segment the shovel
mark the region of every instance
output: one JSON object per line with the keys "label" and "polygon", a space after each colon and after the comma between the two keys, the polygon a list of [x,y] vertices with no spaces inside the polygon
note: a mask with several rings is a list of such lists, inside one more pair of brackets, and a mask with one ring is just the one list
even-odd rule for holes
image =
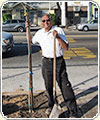
{"label": "shovel", "polygon": [[54,55],[53,68],[53,94],[55,102],[55,103],[51,112],[49,116],[49,118],[58,118],[62,111],[60,109],[58,105],[58,103],[56,97],[56,38],[54,38]]}

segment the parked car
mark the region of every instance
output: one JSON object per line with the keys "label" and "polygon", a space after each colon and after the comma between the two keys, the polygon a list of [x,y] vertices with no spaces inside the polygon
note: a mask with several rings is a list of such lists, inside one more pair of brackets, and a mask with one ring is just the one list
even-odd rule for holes
{"label": "parked car", "polygon": [[23,32],[25,29],[25,20],[13,19],[9,20],[7,20],[7,21],[3,23],[2,28],[3,31],[14,31]]}
{"label": "parked car", "polygon": [[10,33],[6,32],[2,32],[2,53],[3,53],[7,52],[11,50],[14,44],[13,37],[14,36]]}
{"label": "parked car", "polygon": [[85,23],[75,25],[77,26],[75,27],[79,30],[87,31],[90,30],[98,30],[98,20],[96,18],[95,20],[91,20]]}

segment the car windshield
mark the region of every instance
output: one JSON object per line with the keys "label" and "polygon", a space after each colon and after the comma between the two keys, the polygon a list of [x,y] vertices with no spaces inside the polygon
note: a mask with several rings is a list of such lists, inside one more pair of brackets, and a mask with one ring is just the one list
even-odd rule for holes
{"label": "car windshield", "polygon": [[94,23],[98,23],[98,20],[90,20],[85,23],[91,23],[89,24]]}
{"label": "car windshield", "polygon": [[93,20],[90,20],[85,23],[89,23]]}

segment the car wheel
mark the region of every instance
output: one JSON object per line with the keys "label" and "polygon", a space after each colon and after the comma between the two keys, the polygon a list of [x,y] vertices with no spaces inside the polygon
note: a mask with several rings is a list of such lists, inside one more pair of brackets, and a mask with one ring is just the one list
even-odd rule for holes
{"label": "car wheel", "polygon": [[19,27],[18,30],[18,32],[23,32],[24,31],[23,27]]}
{"label": "car wheel", "polygon": [[88,31],[89,30],[88,26],[84,26],[83,30],[86,31]]}

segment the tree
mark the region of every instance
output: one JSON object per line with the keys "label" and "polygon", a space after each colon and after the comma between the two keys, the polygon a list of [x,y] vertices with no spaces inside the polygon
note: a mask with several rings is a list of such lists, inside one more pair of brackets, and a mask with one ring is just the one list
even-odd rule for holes
{"label": "tree", "polygon": [[10,14],[3,14],[2,17],[3,22],[8,21],[6,20],[12,19],[12,15]]}

